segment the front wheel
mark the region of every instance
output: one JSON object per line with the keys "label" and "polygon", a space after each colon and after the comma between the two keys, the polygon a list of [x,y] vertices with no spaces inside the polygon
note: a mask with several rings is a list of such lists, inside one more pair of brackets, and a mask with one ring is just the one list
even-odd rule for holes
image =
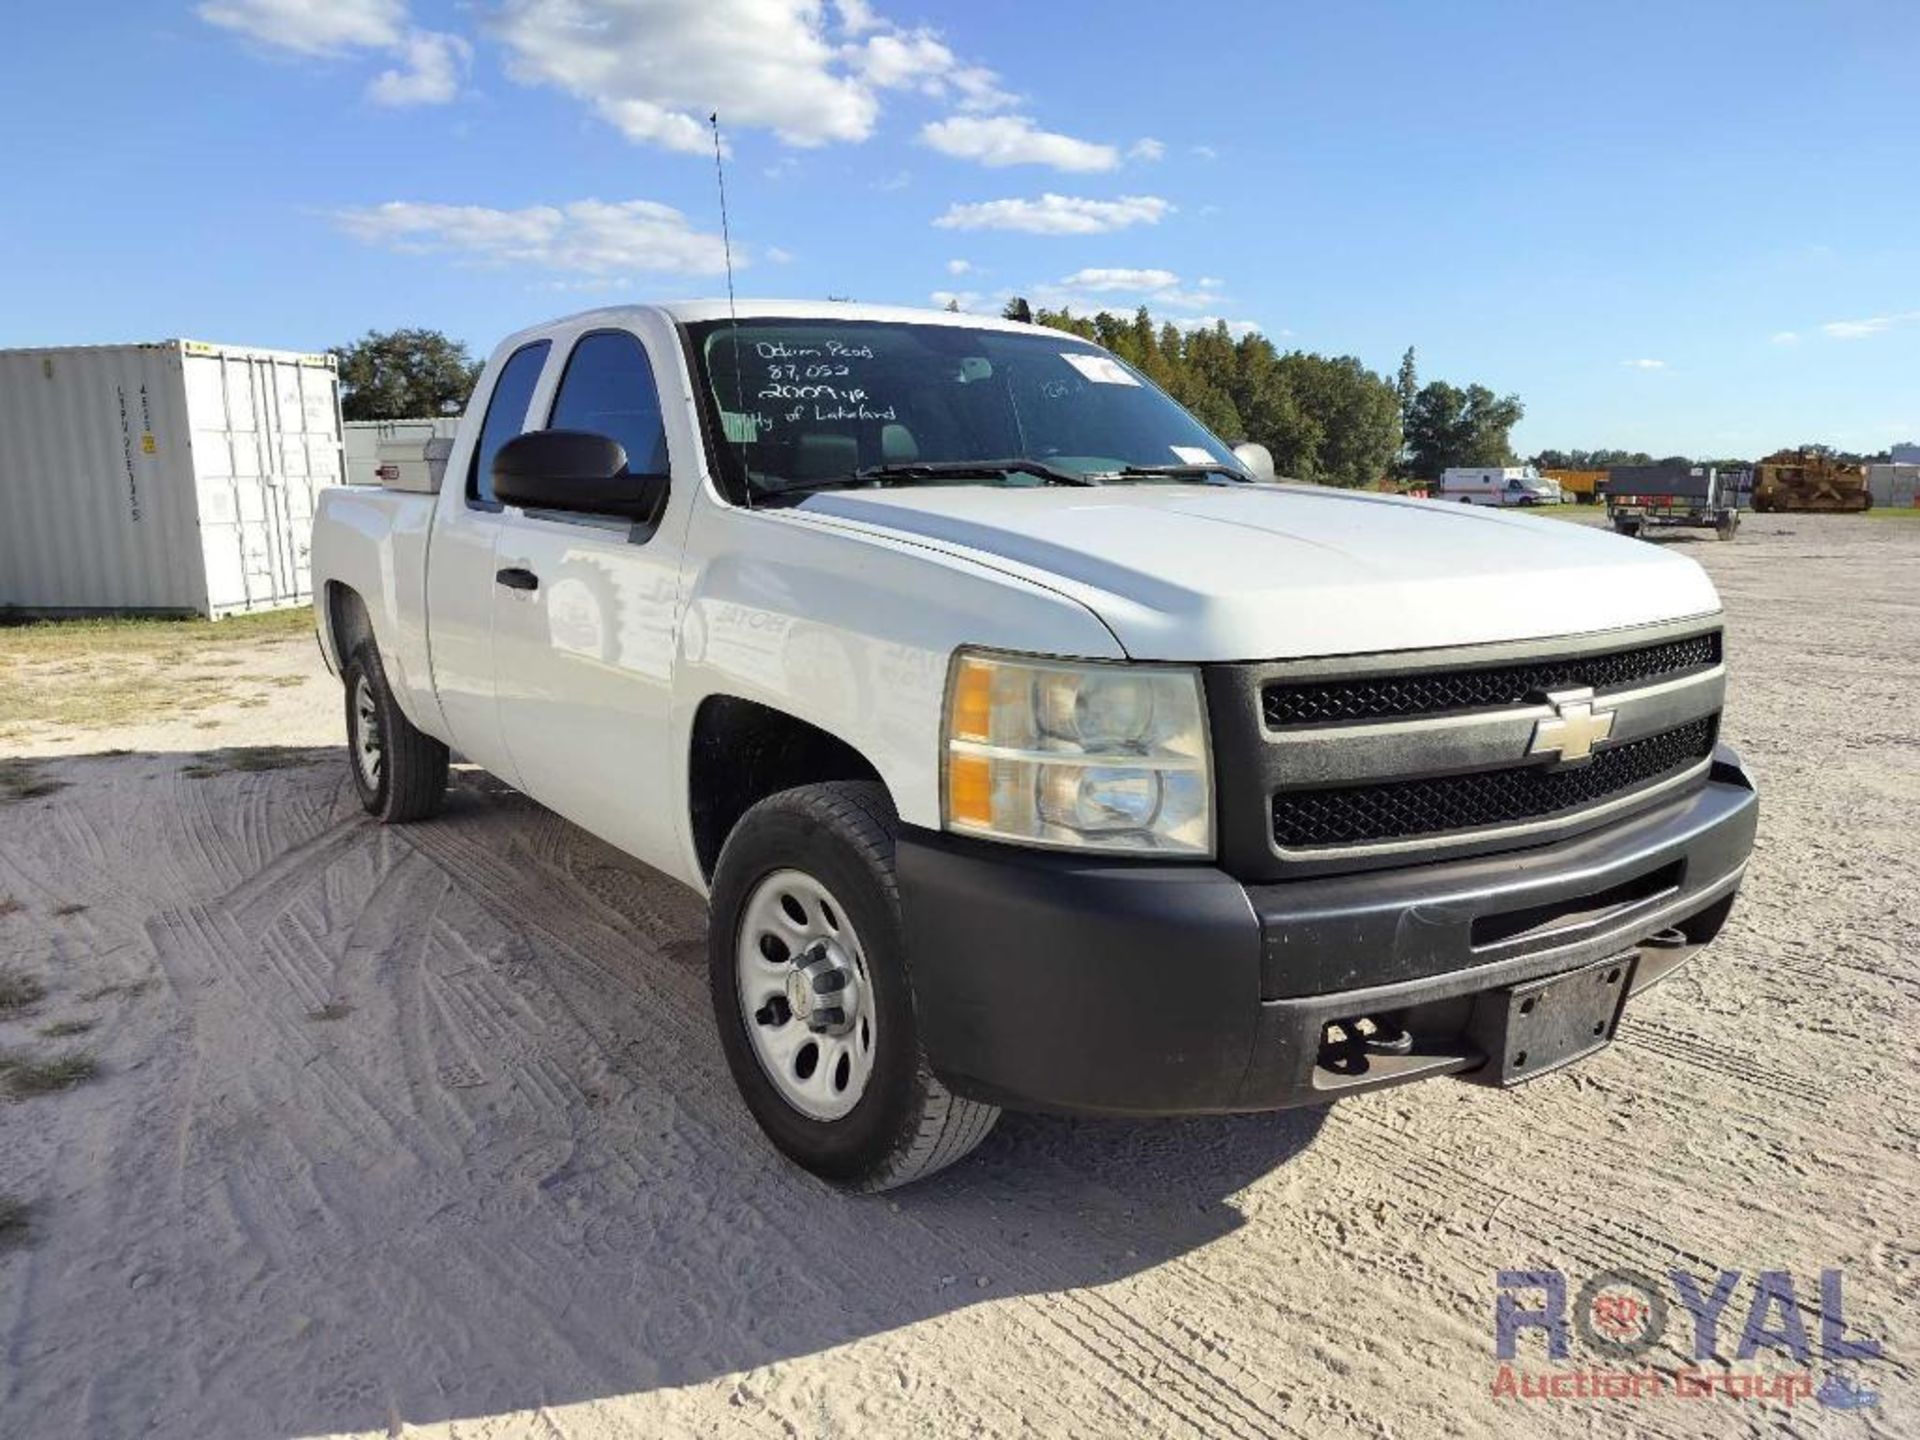
{"label": "front wheel", "polygon": [[710,989],[723,1050],[746,1105],[772,1144],[801,1166],[844,1189],[883,1191],[926,1176],[964,1157],[988,1135],[998,1108],[955,1096],[934,1076],[918,1039],[894,869],[895,812],[883,786],[872,782],[831,782],[781,792],[751,808],[728,838],[714,874],[709,943]]}
{"label": "front wheel", "polygon": [[385,823],[398,823],[430,817],[442,808],[447,788],[450,756],[446,745],[414,727],[394,700],[377,651],[370,640],[355,650],[344,671],[349,759],[355,786],[365,810]]}

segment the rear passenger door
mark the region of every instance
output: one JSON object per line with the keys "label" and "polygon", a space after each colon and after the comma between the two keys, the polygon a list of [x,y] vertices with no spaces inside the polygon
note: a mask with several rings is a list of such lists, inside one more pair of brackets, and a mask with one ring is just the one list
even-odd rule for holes
{"label": "rear passenger door", "polygon": [[[507,507],[493,558],[506,582],[494,586],[493,643],[494,686],[500,729],[522,788],[536,799],[642,860],[665,865],[677,854],[677,830],[670,804],[668,730],[681,546],[692,486],[690,479],[673,487],[659,528],[651,533],[620,519]],[[624,445],[633,474],[671,471],[656,372],[670,374],[671,352],[653,355],[636,332],[608,327],[572,339],[545,415],[528,426],[584,430],[611,436]]]}
{"label": "rear passenger door", "polygon": [[541,338],[519,346],[499,366],[486,393],[470,403],[483,406],[481,428],[461,469],[446,474],[434,511],[432,542],[426,567],[427,613],[434,685],[453,745],[467,758],[509,782],[518,783],[501,734],[496,703],[492,638],[496,565],[493,556],[504,513],[492,492],[491,469],[494,454],[528,424],[531,408],[552,343]]}

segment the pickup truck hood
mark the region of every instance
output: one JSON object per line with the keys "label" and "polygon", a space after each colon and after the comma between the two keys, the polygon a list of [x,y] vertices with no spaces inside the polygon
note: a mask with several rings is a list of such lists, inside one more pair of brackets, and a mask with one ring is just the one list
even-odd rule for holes
{"label": "pickup truck hood", "polygon": [[966,486],[823,493],[801,503],[798,514],[960,555],[1072,596],[1094,610],[1133,658],[1200,661],[1314,657],[1575,635],[1716,612],[1720,605],[1712,585],[1697,563],[1657,546],[1581,525],[1489,508],[1300,486],[1118,485],[1087,489]]}

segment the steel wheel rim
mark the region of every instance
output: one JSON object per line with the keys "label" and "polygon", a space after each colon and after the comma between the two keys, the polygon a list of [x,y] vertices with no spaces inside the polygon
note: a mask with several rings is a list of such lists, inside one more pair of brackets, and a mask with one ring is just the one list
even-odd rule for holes
{"label": "steel wheel rim", "polygon": [[[770,873],[754,886],[742,911],[736,939],[736,987],[742,1023],[758,1063],[783,1101],[806,1117],[826,1122],[842,1118],[858,1104],[872,1075],[878,1030],[866,954],[844,906],[823,884],[803,871],[788,869]],[[845,989],[828,994],[843,1000],[842,1034],[813,1029],[795,1007],[805,981],[795,981],[811,956],[811,974],[827,969],[845,977]]]}
{"label": "steel wheel rim", "polygon": [[381,778],[383,758],[376,703],[368,680],[364,675],[358,678],[353,697],[354,733],[352,739],[356,765],[369,789],[377,789]]}

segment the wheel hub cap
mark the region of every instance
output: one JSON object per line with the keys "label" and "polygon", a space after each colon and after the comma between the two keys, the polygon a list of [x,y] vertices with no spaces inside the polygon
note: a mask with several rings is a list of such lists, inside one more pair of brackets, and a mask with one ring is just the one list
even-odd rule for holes
{"label": "wheel hub cap", "polygon": [[377,789],[380,779],[383,758],[378,722],[378,712],[369,682],[363,675],[356,685],[353,705],[355,720],[353,737],[357,763],[367,784]]}
{"label": "wheel hub cap", "polygon": [[854,1109],[873,1071],[877,1028],[865,953],[842,904],[821,882],[796,869],[770,873],[751,892],[742,910],[736,945],[736,976],[742,1020],[752,1051],[783,1101],[812,1119],[835,1120]]}

